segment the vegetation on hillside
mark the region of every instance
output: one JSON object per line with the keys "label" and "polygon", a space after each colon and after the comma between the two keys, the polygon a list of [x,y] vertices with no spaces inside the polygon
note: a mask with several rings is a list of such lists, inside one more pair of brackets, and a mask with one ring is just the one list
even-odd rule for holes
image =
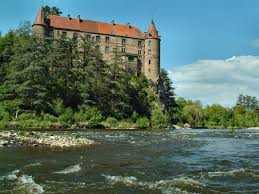
{"label": "vegetation on hillside", "polygon": [[26,24],[0,38],[0,121],[2,126],[35,127],[68,126],[75,125],[91,127],[134,128],[145,128],[150,127],[155,128],[166,127],[170,125],[170,118],[172,118],[173,110],[175,103],[173,90],[170,79],[165,71],[162,71],[158,89],[159,94],[158,96],[156,90],[144,75],[138,75],[125,67],[118,51],[119,49],[114,49],[114,58],[111,62],[107,63],[102,60],[102,56],[98,48],[95,44],[81,37],[71,39],[64,37],[58,40],[48,39],[40,39],[32,35],[30,25]]}

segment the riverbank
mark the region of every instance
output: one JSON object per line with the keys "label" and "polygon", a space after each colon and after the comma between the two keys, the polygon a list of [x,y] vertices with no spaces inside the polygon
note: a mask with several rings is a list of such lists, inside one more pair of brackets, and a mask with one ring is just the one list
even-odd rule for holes
{"label": "riverbank", "polygon": [[1,132],[0,133],[0,146],[27,146],[40,147],[61,148],[74,148],[79,147],[90,146],[96,144],[96,142],[92,140],[87,139],[87,138],[72,134],[68,136],[63,134],[58,134],[47,132],[37,132],[33,131],[29,132],[19,131],[3,131]]}

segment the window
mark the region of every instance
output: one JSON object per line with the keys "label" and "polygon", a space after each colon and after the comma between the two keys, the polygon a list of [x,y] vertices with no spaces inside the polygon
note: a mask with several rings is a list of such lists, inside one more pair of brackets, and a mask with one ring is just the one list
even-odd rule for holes
{"label": "window", "polygon": [[128,56],[128,60],[129,62],[133,62],[134,61],[134,57],[132,56]]}
{"label": "window", "polygon": [[66,38],[67,36],[67,32],[63,31],[62,34],[62,38]]}
{"label": "window", "polygon": [[142,46],[142,42],[140,41],[138,41],[138,47],[141,48]]}
{"label": "window", "polygon": [[106,37],[105,40],[106,43],[109,43],[110,41],[110,37]]}
{"label": "window", "polygon": [[149,62],[149,66],[151,64],[151,60],[149,60],[148,64]]}
{"label": "window", "polygon": [[138,50],[138,54],[139,56],[143,53],[142,52],[141,50]]}
{"label": "window", "polygon": [[148,55],[151,55],[151,49],[148,49]]}
{"label": "window", "polygon": [[110,46],[106,46],[105,49],[105,53],[109,53],[110,48],[108,47]]}
{"label": "window", "polygon": [[126,43],[126,39],[122,39],[122,45],[125,45]]}
{"label": "window", "polygon": [[122,53],[125,53],[126,52],[126,48],[124,46],[122,49]]}
{"label": "window", "polygon": [[151,40],[148,41],[148,46],[151,46]]}
{"label": "window", "polygon": [[86,36],[86,40],[89,41],[91,40],[91,35],[87,34]]}
{"label": "window", "polygon": [[100,36],[96,36],[96,42],[100,42],[101,37]]}
{"label": "window", "polygon": [[78,38],[78,34],[77,33],[73,33],[73,40],[77,40]]}

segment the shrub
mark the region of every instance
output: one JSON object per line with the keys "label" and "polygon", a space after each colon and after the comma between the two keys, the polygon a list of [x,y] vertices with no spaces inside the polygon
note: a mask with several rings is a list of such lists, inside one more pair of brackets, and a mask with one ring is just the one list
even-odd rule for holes
{"label": "shrub", "polygon": [[59,116],[65,112],[66,110],[65,106],[64,108],[63,100],[61,99],[57,99],[53,101],[53,106],[52,104],[53,110],[55,113],[56,114]]}
{"label": "shrub", "polygon": [[160,106],[156,105],[158,106],[154,106],[151,114],[151,122],[152,128],[156,128],[157,129],[161,128],[165,128],[167,127],[169,122],[168,121],[168,116],[165,114],[163,112],[160,107]]}
{"label": "shrub", "polygon": [[138,118],[136,121],[137,126],[141,129],[145,129],[149,127],[149,119],[145,117],[140,117],[142,118]]}
{"label": "shrub", "polygon": [[103,117],[100,111],[95,107],[81,107],[80,111],[75,113],[74,118],[76,122],[87,122],[89,126],[89,127],[93,127],[97,126],[103,121]]}
{"label": "shrub", "polygon": [[42,116],[42,120],[46,122],[57,122],[58,120],[58,118],[52,115],[48,114],[43,114]]}
{"label": "shrub", "polygon": [[6,111],[5,110],[0,108],[0,121],[9,121],[10,119],[10,114]]}
{"label": "shrub", "polygon": [[104,123],[103,123],[106,128],[114,128],[118,127],[118,120],[116,118],[112,117],[108,117],[105,121]]}
{"label": "shrub", "polygon": [[130,122],[132,121],[123,120],[121,121],[119,121],[117,125],[118,128],[121,129],[129,129],[134,127],[134,123]]}
{"label": "shrub", "polygon": [[18,120],[21,121],[31,120],[36,119],[36,117],[34,113],[22,113],[18,116]]}
{"label": "shrub", "polygon": [[59,116],[59,121],[62,123],[69,124],[73,123],[74,119],[74,117],[73,110],[70,108],[66,108],[63,113]]}
{"label": "shrub", "polygon": [[131,117],[131,119],[135,124],[138,118],[139,118],[139,114],[138,113],[134,111]]}

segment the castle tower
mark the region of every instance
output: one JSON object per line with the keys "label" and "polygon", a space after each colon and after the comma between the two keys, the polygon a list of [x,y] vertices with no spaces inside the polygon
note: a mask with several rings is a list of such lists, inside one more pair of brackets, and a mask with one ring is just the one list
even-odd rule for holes
{"label": "castle tower", "polygon": [[145,48],[144,65],[143,69],[145,74],[147,78],[155,83],[157,83],[159,79],[160,69],[160,37],[156,28],[154,21],[152,20],[145,38]]}
{"label": "castle tower", "polygon": [[37,14],[36,18],[32,27],[33,31],[33,32],[36,36],[43,37],[45,36],[46,32],[46,28],[45,15],[42,7],[41,7]]}

